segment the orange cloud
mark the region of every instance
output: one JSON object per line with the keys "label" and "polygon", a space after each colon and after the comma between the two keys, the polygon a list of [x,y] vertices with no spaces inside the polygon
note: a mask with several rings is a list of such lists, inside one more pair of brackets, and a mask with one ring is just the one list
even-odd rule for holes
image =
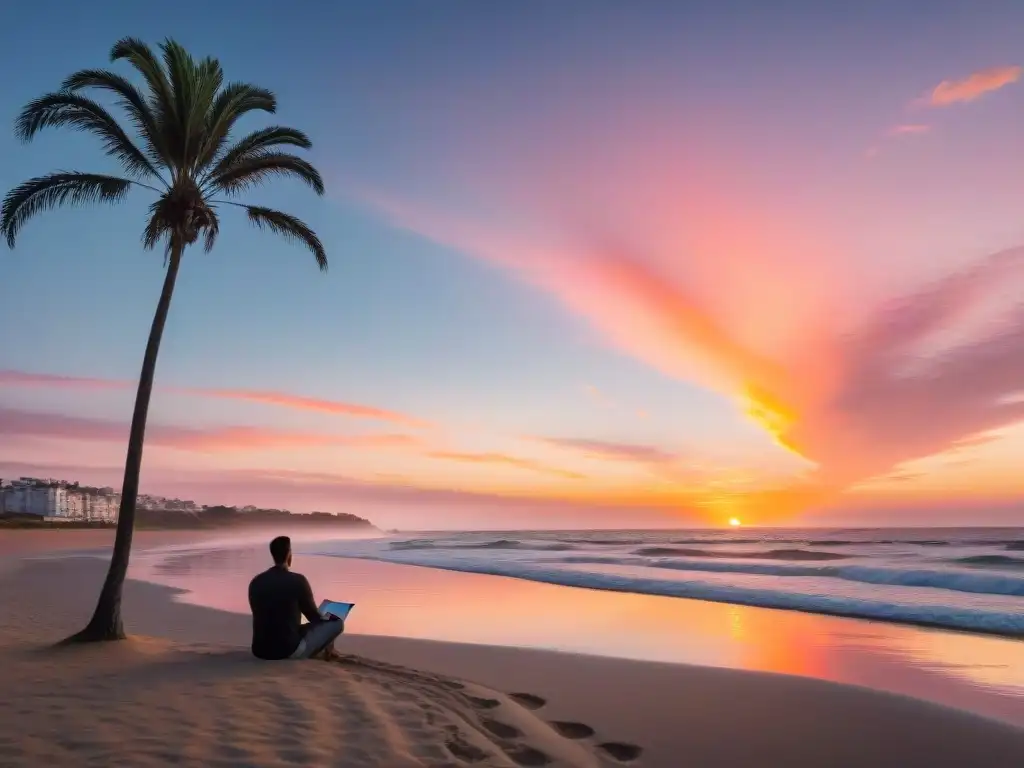
{"label": "orange cloud", "polygon": [[987,93],[1001,89],[1018,81],[1022,71],[1021,66],[998,66],[978,71],[961,80],[944,80],[932,89],[927,102],[932,106],[940,107],[972,101]]}
{"label": "orange cloud", "polygon": [[427,454],[430,458],[452,461],[479,464],[492,464],[509,466],[570,479],[585,479],[585,475],[544,464],[532,460],[500,453],[491,453],[435,451]]}
{"label": "orange cloud", "polygon": [[[1024,247],[983,258],[973,267],[870,311],[859,327],[838,329],[828,306],[812,304],[800,323],[781,323],[805,297],[798,294],[805,284],[817,291],[814,281],[782,281],[788,293],[765,297],[773,289],[771,272],[758,272],[761,291],[742,311],[722,312],[719,308],[736,294],[736,281],[748,279],[746,264],[755,270],[765,256],[753,249],[747,261],[735,261],[733,270],[702,273],[696,258],[689,278],[672,269],[675,260],[624,247],[621,242],[584,230],[575,240],[561,235],[559,249],[524,237],[524,229],[491,229],[479,222],[469,223],[419,207],[373,198],[366,200],[397,225],[500,266],[558,298],[569,311],[587,320],[612,346],[672,376],[698,382],[736,400],[738,407],[783,447],[810,461],[796,486],[753,495],[781,508],[794,509],[801,504],[822,504],[853,483],[889,469],[903,461],[941,451],[963,436],[1004,424],[1024,413],[1024,403],[1008,403],[999,399],[1020,390],[1024,379],[1024,311],[1008,317],[1005,323],[959,339],[956,345],[921,356],[934,337],[954,331],[1014,280],[1024,284]],[[775,322],[785,332],[759,346],[740,331]]]}
{"label": "orange cloud", "polygon": [[[163,391],[190,396],[207,397],[250,402],[292,409],[321,412],[335,415],[383,421],[409,427],[420,428],[429,426],[429,422],[398,412],[365,405],[307,397],[272,391],[257,390],[174,387],[157,387]],[[133,389],[138,385],[134,381],[42,374],[12,370],[0,370],[0,386],[33,387],[39,386],[91,390],[114,390]]]}

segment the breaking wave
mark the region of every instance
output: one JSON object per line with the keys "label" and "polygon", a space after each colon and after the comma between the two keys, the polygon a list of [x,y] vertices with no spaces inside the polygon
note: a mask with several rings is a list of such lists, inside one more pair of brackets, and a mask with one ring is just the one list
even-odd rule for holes
{"label": "breaking wave", "polygon": [[1024,551],[1021,529],[1006,529],[1007,536],[993,536],[992,528],[954,536],[878,536],[879,531],[838,531],[827,537],[770,531],[759,537],[711,532],[680,536],[678,532],[619,531],[593,536],[552,532],[441,534],[390,540],[334,542],[324,555],[366,558],[434,568],[510,577],[568,586],[735,603],[1020,636],[1024,636],[1024,558],[992,551]]}

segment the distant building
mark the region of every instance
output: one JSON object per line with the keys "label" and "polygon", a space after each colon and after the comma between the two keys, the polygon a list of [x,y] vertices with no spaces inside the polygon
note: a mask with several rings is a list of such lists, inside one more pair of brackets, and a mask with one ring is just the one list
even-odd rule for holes
{"label": "distant building", "polygon": [[32,515],[61,520],[83,520],[116,521],[120,498],[112,489],[103,489],[80,487],[77,483],[71,484],[61,481],[23,477],[0,489],[0,510],[7,513]]}
{"label": "distant building", "polygon": [[3,504],[4,512],[62,518],[69,517],[68,497],[67,488],[50,481],[31,478],[20,478],[3,489]]}
{"label": "distant building", "polygon": [[101,521],[113,521],[117,519],[120,500],[120,495],[112,492],[104,494],[97,489],[84,489],[72,494],[78,510],[71,516],[83,519]]}

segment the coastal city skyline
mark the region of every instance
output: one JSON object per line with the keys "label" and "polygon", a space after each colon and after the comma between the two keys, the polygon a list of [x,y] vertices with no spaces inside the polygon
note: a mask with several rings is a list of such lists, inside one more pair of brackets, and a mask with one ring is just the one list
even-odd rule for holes
{"label": "coastal city skyline", "polygon": [[[96,520],[116,523],[121,495],[112,486],[98,487],[85,485],[78,481],[49,477],[22,477],[16,478],[0,478],[0,512],[15,517],[29,517],[28,523],[38,518],[45,522],[59,522],[63,520]],[[274,511],[289,512],[284,510],[262,508],[252,504],[210,505],[192,500],[144,493],[137,496],[137,507],[142,509],[176,513],[196,513],[211,507],[231,508],[243,513]],[[318,514],[337,514],[314,511]]]}
{"label": "coastal city skyline", "polygon": [[[568,3],[541,15],[469,3],[393,13],[392,3],[315,9],[310,40],[282,42],[275,36],[273,7],[256,1],[244,40],[108,1],[126,32],[154,41],[175,36],[197,55],[216,54],[229,75],[265,84],[279,95],[278,117],[309,132],[329,191],[324,199],[296,195],[288,183],[255,195],[259,202],[294,210],[320,234],[332,263],[324,277],[306,255],[226,215],[216,250],[187,252],[158,365],[141,485],[152,494],[303,510],[344,508],[399,528],[668,527],[746,525],[997,525],[1020,521],[1023,486],[1015,467],[1024,442],[1024,321],[1018,297],[1024,274],[1022,191],[1024,94],[1018,36],[1024,8],[996,2],[979,14],[947,1],[930,5],[926,25],[918,12],[874,3],[828,13],[812,5],[770,11],[755,3],[699,12],[665,5],[640,15],[612,4]],[[92,485],[119,487],[138,367],[163,271],[162,259],[140,246],[146,200],[139,196],[120,206],[56,212],[28,224],[0,263],[0,324],[11,333],[0,353],[0,476],[75,476]],[[80,33],[7,87],[6,125],[20,107],[81,66],[106,66],[111,34],[84,9],[60,9]],[[4,188],[54,168],[104,169],[107,161],[90,137],[54,131],[25,148],[3,129]],[[54,11],[43,1],[0,30],[0,56],[12,68]],[[272,38],[282,51],[269,61],[262,46]]]}

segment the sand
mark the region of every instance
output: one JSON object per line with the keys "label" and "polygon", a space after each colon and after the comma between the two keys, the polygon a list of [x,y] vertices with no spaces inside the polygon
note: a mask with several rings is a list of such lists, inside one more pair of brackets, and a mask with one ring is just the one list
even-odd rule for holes
{"label": "sand", "polygon": [[173,602],[174,590],[131,580],[126,587],[125,617],[134,639],[122,643],[56,648],[51,644],[86,621],[104,572],[104,563],[86,557],[22,562],[7,557],[0,566],[0,765],[209,766],[562,766],[957,766],[1018,768],[1024,764],[1024,731],[962,712],[902,697],[802,678],[517,649],[353,635],[340,639],[343,662],[260,662],[248,655],[248,617]]}

